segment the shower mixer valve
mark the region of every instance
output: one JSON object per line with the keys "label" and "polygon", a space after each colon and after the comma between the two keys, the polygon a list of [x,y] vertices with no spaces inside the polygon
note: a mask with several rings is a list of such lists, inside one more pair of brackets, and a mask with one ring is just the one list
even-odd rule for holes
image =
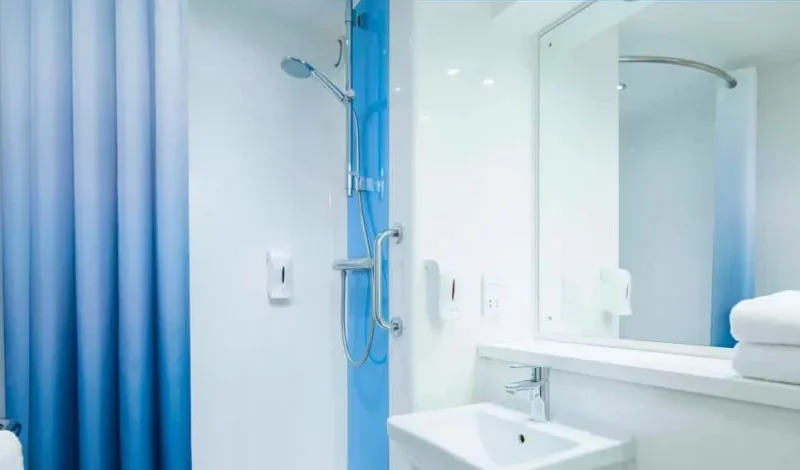
{"label": "shower mixer valve", "polygon": [[[384,243],[388,240],[392,240],[396,243],[400,243],[403,235],[403,226],[398,224],[391,228],[383,231],[376,236],[374,244],[374,257],[338,260],[333,262],[332,267],[341,273],[340,315],[341,337],[344,350],[348,360],[355,367],[363,365],[369,356],[375,326],[388,331],[393,337],[399,337],[403,331],[403,321],[398,317],[391,317],[388,321],[383,318],[383,285]],[[350,351],[347,338],[347,276],[350,271],[366,271],[371,275],[372,283],[372,291],[370,323],[370,331],[367,345],[359,358],[355,358]]]}

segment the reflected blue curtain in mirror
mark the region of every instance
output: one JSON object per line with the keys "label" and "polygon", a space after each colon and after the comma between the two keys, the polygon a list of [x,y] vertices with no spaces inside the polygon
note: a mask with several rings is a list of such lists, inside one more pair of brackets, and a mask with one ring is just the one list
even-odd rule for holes
{"label": "reflected blue curtain in mirror", "polygon": [[2,262],[7,415],[23,423],[27,470],[84,469],[190,469],[187,134],[185,75],[185,0],[1,0],[0,5],[0,149],[2,160]]}

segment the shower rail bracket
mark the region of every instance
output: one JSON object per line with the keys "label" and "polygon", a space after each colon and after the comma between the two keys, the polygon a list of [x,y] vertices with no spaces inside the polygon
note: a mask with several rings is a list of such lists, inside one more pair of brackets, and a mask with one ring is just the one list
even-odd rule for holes
{"label": "shower rail bracket", "polygon": [[369,192],[375,192],[380,194],[381,198],[383,197],[384,187],[384,180],[369,177],[355,176],[355,187],[356,191]]}

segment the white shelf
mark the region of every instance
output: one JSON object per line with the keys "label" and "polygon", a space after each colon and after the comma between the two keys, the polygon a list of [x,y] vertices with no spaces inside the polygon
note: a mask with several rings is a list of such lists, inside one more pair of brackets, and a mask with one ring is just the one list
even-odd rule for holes
{"label": "white shelf", "polygon": [[522,364],[542,366],[564,371],[640,384],[796,410],[800,410],[800,386],[776,383],[742,378],[733,371],[729,360],[717,358],[692,356],[607,347],[537,340],[523,343],[495,343],[478,346],[478,355],[487,358]]}

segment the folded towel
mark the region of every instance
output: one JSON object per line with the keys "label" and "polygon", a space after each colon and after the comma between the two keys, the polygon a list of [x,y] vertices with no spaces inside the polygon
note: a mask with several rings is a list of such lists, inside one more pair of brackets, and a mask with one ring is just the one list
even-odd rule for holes
{"label": "folded towel", "polygon": [[731,311],[730,319],[732,336],[740,342],[755,343],[793,345],[800,346],[800,291],[785,291],[770,295],[741,301]]}
{"label": "folded towel", "polygon": [[22,449],[21,444],[17,436],[12,432],[4,430],[0,432],[0,470],[24,470]]}
{"label": "folded towel", "polygon": [[764,344],[738,343],[735,349],[732,364],[734,370],[744,377],[800,385],[800,347]]}

